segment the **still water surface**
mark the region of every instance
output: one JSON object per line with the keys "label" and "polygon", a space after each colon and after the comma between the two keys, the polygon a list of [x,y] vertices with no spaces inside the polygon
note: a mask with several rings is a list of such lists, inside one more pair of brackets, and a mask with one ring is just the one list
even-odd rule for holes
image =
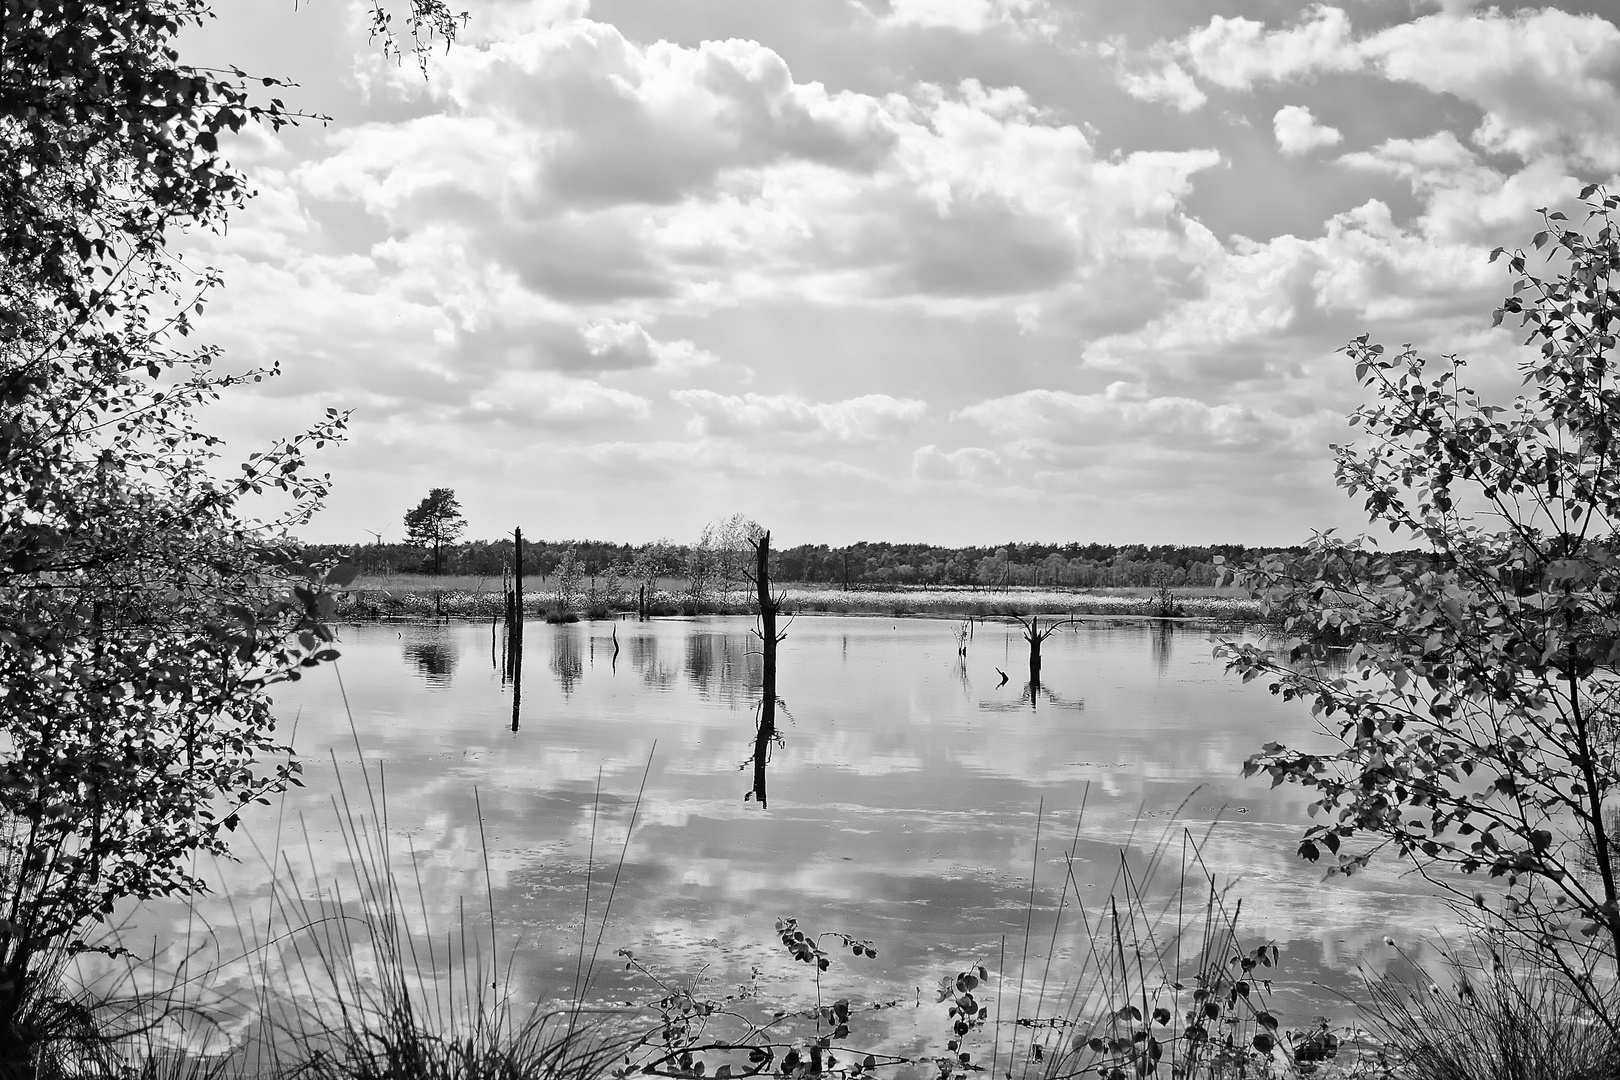
{"label": "still water surface", "polygon": [[[368,763],[383,765],[391,835],[411,837],[431,914],[453,920],[459,895],[484,910],[483,844],[488,848],[502,947],[516,942],[516,977],[530,1001],[570,994],[579,953],[588,858],[595,866],[587,942],[603,941],[590,998],[646,997],[612,953],[623,946],[675,976],[705,971],[709,987],[736,987],[758,966],[761,994],[790,1002],[813,992],[805,967],[790,963],[771,933],[778,915],[874,941],[877,960],[842,958],[827,978],[839,996],[902,1003],[884,1022],[936,1035],[944,1026],[929,987],[970,963],[996,964],[1043,966],[1069,850],[1081,901],[1095,915],[1113,887],[1122,845],[1144,852],[1165,836],[1179,856],[1183,828],[1202,839],[1203,860],[1240,895],[1246,943],[1276,942],[1283,953],[1274,1005],[1286,1026],[1351,1014],[1340,993],[1357,985],[1356,966],[1383,967],[1389,935],[1408,947],[1448,921],[1417,880],[1389,866],[1333,883],[1292,855],[1306,812],[1299,791],[1241,778],[1242,761],[1265,741],[1309,742],[1315,727],[1306,710],[1223,674],[1207,628],[1098,620],[1047,640],[1043,691],[1030,700],[1022,639],[1002,625],[978,626],[963,658],[947,620],[808,617],[793,621],[780,648],[778,742],[769,756],[764,803],[753,797],[752,757],[761,662],[748,618],[528,626],[518,725],[491,626],[461,623],[344,627],[342,660],[278,694],[278,714],[295,725],[309,788],[250,823],[262,845],[301,815],[317,862],[342,856],[331,821],[332,761],[356,788],[356,736]],[[244,905],[263,893],[252,862],[225,869],[225,887]],[[1052,982],[1081,943],[1072,913],[1060,933]],[[1023,945],[1032,866],[1037,876],[1033,936]],[[616,872],[619,883],[603,929],[603,899]],[[646,784],[627,847],[624,841],[644,772]]]}

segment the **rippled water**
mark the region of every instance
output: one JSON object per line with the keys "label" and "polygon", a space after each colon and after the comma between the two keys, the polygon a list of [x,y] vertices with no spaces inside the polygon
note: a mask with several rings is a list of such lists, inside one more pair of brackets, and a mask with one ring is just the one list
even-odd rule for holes
{"label": "rippled water", "polygon": [[[1310,740],[1309,712],[1223,674],[1206,628],[1092,621],[1047,640],[1041,693],[1027,693],[1023,641],[1004,625],[980,625],[962,658],[949,620],[805,617],[791,623],[780,649],[778,740],[769,757],[764,805],[751,792],[759,659],[748,618],[528,626],[517,726],[493,628],[469,623],[345,627],[342,660],[277,695],[308,768],[308,788],[249,822],[260,847],[292,846],[318,877],[343,858],[331,811],[333,754],[353,797],[360,787],[354,739],[382,770],[391,835],[411,839],[431,917],[453,922],[462,894],[481,912],[486,902],[482,851],[487,844],[502,949],[514,946],[517,982],[532,1001],[571,993],[580,949],[587,861],[594,865],[586,952],[602,937],[590,996],[614,1001],[644,994],[612,952],[625,946],[672,975],[698,972],[720,989],[747,981],[756,965],[764,996],[795,1002],[814,992],[805,967],[790,963],[771,933],[778,915],[874,941],[878,959],[840,960],[828,983],[856,1000],[901,1002],[883,1021],[918,1037],[944,1029],[928,989],[943,974],[977,961],[1009,972],[1037,968],[1055,986],[1084,943],[1072,905],[1047,969],[1054,915],[1070,849],[1079,900],[1095,918],[1114,885],[1122,845],[1142,854],[1161,842],[1179,860],[1184,828],[1201,840],[1202,859],[1241,896],[1244,937],[1282,947],[1275,1006],[1286,1024],[1350,1013],[1339,992],[1354,986],[1356,964],[1383,965],[1386,934],[1408,944],[1448,921],[1416,880],[1387,867],[1331,884],[1291,854],[1307,815],[1299,791],[1241,778],[1241,762],[1263,742]],[[233,902],[245,910],[264,897],[262,862],[222,871]],[[623,844],[644,773],[645,786],[627,847]],[[604,898],[616,875],[617,887],[603,928]]]}

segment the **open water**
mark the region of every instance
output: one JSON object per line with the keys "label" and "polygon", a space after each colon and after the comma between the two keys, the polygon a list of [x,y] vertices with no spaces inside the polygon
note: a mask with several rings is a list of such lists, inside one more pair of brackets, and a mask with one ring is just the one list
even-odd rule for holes
{"label": "open water", "polygon": [[[570,997],[583,979],[580,956],[597,958],[585,997],[607,1003],[658,996],[615,952],[623,947],[669,979],[786,1006],[815,1000],[812,972],[789,958],[772,931],[779,916],[874,943],[876,959],[835,950],[823,995],[889,1007],[864,1020],[871,1040],[912,1052],[943,1041],[946,1022],[932,991],[941,976],[981,963],[1000,975],[1005,1020],[1022,972],[1026,1015],[1058,1014],[1092,931],[1106,924],[1109,897],[1123,898],[1122,864],[1157,902],[1161,928],[1176,923],[1175,885],[1189,881],[1182,906],[1202,904],[1205,869],[1224,885],[1245,945],[1278,945],[1271,1006],[1287,1027],[1353,1013],[1343,996],[1391,959],[1388,937],[1410,951],[1450,920],[1417,879],[1390,864],[1332,882],[1293,855],[1307,806],[1299,790],[1240,776],[1244,758],[1268,740],[1294,744],[1318,739],[1308,710],[1224,674],[1207,626],[1093,620],[1047,639],[1041,692],[1027,690],[1026,647],[1014,627],[980,623],[960,654],[953,620],[805,616],[790,623],[780,648],[778,729],[757,799],[753,761],[761,666],[750,618],[719,618],[528,625],[517,722],[498,631],[486,623],[345,626],[340,661],[277,693],[278,714],[295,730],[308,786],[247,821],[259,850],[290,850],[315,880],[338,879],[346,851],[334,821],[335,763],[352,805],[364,805],[361,753],[397,850],[412,852],[411,902],[443,926],[495,912],[497,941],[516,991],[532,1002]],[[236,918],[266,901],[263,858],[218,870]],[[1203,865],[1182,874],[1194,841]]]}

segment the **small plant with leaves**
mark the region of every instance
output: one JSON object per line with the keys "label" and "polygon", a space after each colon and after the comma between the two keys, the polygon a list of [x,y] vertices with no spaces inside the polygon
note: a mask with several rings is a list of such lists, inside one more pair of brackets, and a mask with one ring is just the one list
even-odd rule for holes
{"label": "small plant with leaves", "polygon": [[989,1008],[975,996],[975,991],[980,991],[988,985],[989,973],[983,965],[974,965],[953,975],[948,974],[940,978],[937,1001],[941,1003],[949,1002],[947,1013],[951,1036],[946,1045],[948,1055],[937,1058],[936,1063],[941,1078],[962,1077],[980,1068],[974,1064],[972,1052],[964,1049],[965,1041],[970,1034],[984,1025],[989,1015]]}
{"label": "small plant with leaves", "polygon": [[857,957],[876,958],[874,943],[839,931],[809,933],[794,918],[777,918],[774,931],[792,959],[813,968],[817,1002],[812,1008],[796,1011],[780,1010],[764,1018],[745,1010],[743,1002],[757,1002],[758,966],[750,983],[723,997],[703,997],[698,979],[683,986],[656,973],[627,949],[619,949],[628,969],[637,971],[657,985],[661,995],[644,1006],[658,1014],[658,1024],[638,1039],[642,1054],[628,1053],[613,1076],[646,1075],[689,1078],[711,1077],[715,1080],[759,1076],[792,1077],[860,1077],[882,1067],[906,1063],[909,1059],[863,1052],[844,1045],[856,1007],[846,997],[824,1004],[822,975],[832,967],[832,954],[844,947]]}
{"label": "small plant with leaves", "polygon": [[1119,1004],[1107,1007],[1071,1035],[1063,1075],[1097,1076],[1111,1080],[1152,1075],[1194,1078],[1229,1076],[1271,1076],[1279,1024],[1264,1004],[1271,981],[1257,974],[1276,965],[1279,953],[1275,945],[1265,944],[1246,951],[1235,948],[1228,957],[1208,956],[1188,982],[1177,981],[1151,990],[1140,973],[1135,985],[1121,984]]}

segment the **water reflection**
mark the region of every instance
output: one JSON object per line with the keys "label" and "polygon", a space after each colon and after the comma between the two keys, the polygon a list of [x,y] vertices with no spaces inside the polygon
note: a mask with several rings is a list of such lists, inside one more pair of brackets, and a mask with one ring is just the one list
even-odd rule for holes
{"label": "water reflection", "polygon": [[584,665],[579,638],[571,627],[560,627],[551,640],[553,645],[549,668],[556,677],[566,699],[572,695],[583,675]]}
{"label": "water reflection", "polygon": [[1157,674],[1162,677],[1169,669],[1172,659],[1172,652],[1176,626],[1167,620],[1155,620],[1150,637],[1152,658]]}
{"label": "water reflection", "polygon": [[654,634],[640,633],[628,639],[630,663],[645,685],[651,688],[666,691],[674,686],[677,676],[676,669],[662,661],[659,651],[659,640]]}
{"label": "water reflection", "polygon": [[[1017,700],[995,699],[978,701],[979,710],[991,712],[1009,712],[1034,709],[1043,704],[1051,708],[1081,712],[1085,707],[1084,699],[1062,696],[1043,683],[1038,685],[1026,682]],[[1002,673],[1002,685],[1006,683],[1006,676]]]}
{"label": "water reflection", "polygon": [[762,809],[768,807],[767,783],[767,769],[774,750],[785,746],[785,740],[775,724],[775,708],[780,702],[768,703],[762,700],[757,711],[756,728],[751,756],[744,763],[743,768],[752,768],[753,781],[752,788],[744,794],[744,801],[754,800]]}
{"label": "water reflection", "polygon": [[[603,950],[624,945],[677,972],[711,961],[713,980],[743,983],[755,961],[777,973],[770,918],[784,912],[881,942],[881,962],[839,970],[840,992],[872,1001],[905,998],[1001,938],[1023,934],[1031,865],[1040,866],[1038,952],[1047,949],[1072,836],[1072,814],[1086,801],[1074,887],[1105,900],[1122,845],[1158,830],[1176,807],[1195,832],[1224,816],[1202,853],[1217,874],[1239,877],[1246,933],[1284,946],[1285,1024],[1347,1012],[1334,991],[1355,986],[1354,959],[1378,968],[1386,934],[1409,946],[1445,918],[1418,882],[1388,863],[1331,884],[1292,855],[1307,819],[1300,791],[1241,778],[1242,761],[1266,740],[1308,745],[1315,725],[1307,710],[1223,675],[1201,628],[1096,622],[1050,639],[1040,695],[1029,695],[1021,678],[998,688],[997,666],[1022,676],[1023,641],[1007,634],[996,657],[994,627],[962,657],[950,621],[801,618],[780,648],[780,679],[799,721],[777,700],[769,727],[764,723],[759,642],[746,619],[668,620],[625,625],[625,677],[608,677],[611,637],[596,627],[604,667],[583,678],[590,627],[529,624],[528,639],[554,675],[523,686],[524,704],[544,718],[544,738],[490,739],[507,718],[500,673],[458,669],[453,687],[428,689],[394,627],[346,628],[343,675],[365,753],[387,761],[392,828],[411,832],[429,906],[453,926],[458,895],[483,895],[486,864],[503,930],[525,941],[520,973],[534,988],[571,985],[587,864],[600,873],[604,842],[626,855]],[[324,762],[329,749],[345,764],[355,756],[337,683],[320,670],[277,697],[278,716],[297,716],[310,789],[290,796],[287,813],[321,814],[334,787]],[[488,626],[406,628],[418,640],[481,651]],[[1069,818],[1059,841],[1034,832],[1037,805]],[[927,1007],[882,1014],[903,1025],[914,1015],[933,1040],[941,1018]],[[616,998],[640,994],[614,967],[599,992]],[[219,896],[256,896],[250,865]],[[315,861],[342,857],[336,831],[316,841]],[[629,826],[652,744],[657,753],[633,831]],[[1077,950],[1065,924],[1052,972]],[[266,809],[262,836],[273,836],[277,819]]]}
{"label": "water reflection", "polygon": [[436,628],[412,627],[412,637],[404,639],[404,654],[406,659],[418,672],[429,686],[442,689],[449,687],[460,657],[460,650],[454,638],[449,636],[422,637],[423,630],[431,633]]}
{"label": "water reflection", "polygon": [[752,684],[749,646],[753,639],[746,633],[730,633],[696,630],[687,636],[685,643],[685,671],[688,678],[700,691],[730,701],[736,701]]}

